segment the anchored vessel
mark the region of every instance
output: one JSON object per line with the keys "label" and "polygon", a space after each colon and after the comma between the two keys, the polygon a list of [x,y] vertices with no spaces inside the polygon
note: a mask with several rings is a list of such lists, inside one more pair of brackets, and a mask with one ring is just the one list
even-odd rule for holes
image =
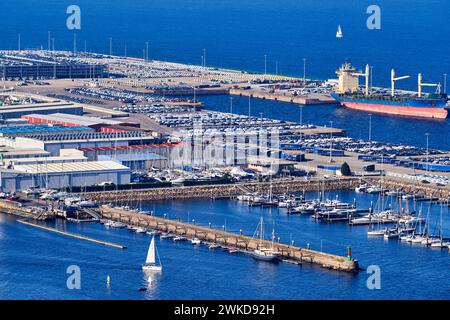
{"label": "anchored vessel", "polygon": [[[447,118],[448,112],[445,108],[447,101],[447,95],[440,92],[440,84],[422,83],[422,73],[418,74],[418,93],[409,93],[395,94],[395,82],[403,79],[410,78],[410,76],[395,77],[395,69],[391,69],[391,94],[387,93],[382,90],[376,90],[379,92],[369,92],[369,75],[370,77],[369,65],[366,65],[365,73],[357,71],[347,59],[337,72],[339,79],[339,85],[337,91],[330,95],[345,107],[357,110],[378,113],[411,117],[419,117],[426,118],[443,119]],[[359,87],[359,76],[365,76],[365,92],[362,92]],[[422,93],[422,87],[426,86],[431,87],[436,87],[436,93]]]}

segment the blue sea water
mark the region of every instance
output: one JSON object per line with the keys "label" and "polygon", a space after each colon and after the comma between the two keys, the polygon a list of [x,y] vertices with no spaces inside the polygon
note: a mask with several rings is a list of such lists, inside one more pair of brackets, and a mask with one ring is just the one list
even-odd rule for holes
{"label": "blue sea water", "polygon": [[[76,224],[58,221],[55,226],[69,231],[128,246],[122,250],[67,237],[18,223],[14,218],[0,214],[0,298],[7,299],[195,299],[394,299],[450,299],[450,292],[448,264],[449,250],[431,249],[423,246],[367,237],[367,226],[351,227],[344,223],[331,224],[316,222],[308,216],[290,216],[282,209],[249,208],[246,204],[235,201],[223,200],[210,201],[195,200],[191,201],[169,201],[144,204],[144,209],[153,210],[159,217],[166,213],[168,218],[204,225],[211,223],[215,228],[252,235],[262,214],[269,232],[275,226],[276,236],[283,242],[287,243],[293,240],[298,245],[345,256],[347,245],[351,245],[353,256],[358,259],[363,269],[373,264],[381,268],[381,290],[369,290],[366,285],[368,274],[364,271],[358,274],[341,273],[306,264],[298,266],[283,263],[275,264],[258,261],[244,254],[231,255],[221,250],[210,251],[206,246],[193,246],[189,242],[175,243],[171,240],[157,240],[157,246],[164,268],[161,274],[153,277],[153,282],[149,285],[141,269],[150,240],[148,235],[135,233],[125,229],[106,229],[100,224]],[[360,207],[368,207],[375,197],[349,192],[340,192],[327,195],[333,199],[337,194],[344,202],[356,199]],[[81,290],[69,290],[66,285],[67,277],[66,270],[72,264],[81,268]],[[434,234],[438,230],[440,206],[435,205],[432,209],[430,228]],[[449,211],[444,207],[444,235],[448,236],[450,231]],[[111,287],[106,286],[106,275],[111,275]],[[429,206],[424,204],[422,209],[426,216]],[[146,292],[137,291],[142,287],[148,287]],[[307,197],[316,197],[314,192]]]}
{"label": "blue sea water", "polygon": [[[357,275],[343,274],[306,265],[301,267],[283,264],[275,265],[258,262],[247,256],[208,251],[205,247],[193,247],[187,243],[174,244],[169,241],[157,241],[165,271],[154,279],[147,292],[138,292],[138,287],[148,286],[140,268],[150,240],[148,236],[135,234],[125,230],[109,230],[98,224],[77,224],[58,222],[60,228],[129,246],[126,250],[115,249],[57,235],[21,224],[9,216],[0,215],[0,299],[68,299],[190,299],[201,298],[360,299],[416,299],[421,298],[450,299],[448,262],[449,252],[378,239],[367,239],[366,227],[351,228],[343,224],[322,224],[312,222],[309,217],[288,217],[283,211],[251,209],[232,201],[168,201],[148,205],[149,209],[155,208],[157,213],[205,224],[210,222],[219,227],[226,224],[228,230],[235,231],[241,228],[251,235],[262,212],[268,224],[274,222],[281,240],[287,242],[292,239],[299,245],[311,244],[312,248],[325,251],[345,255],[346,245],[351,244],[354,255],[364,267],[377,263],[382,269],[382,290],[368,290],[366,286],[367,275],[363,272]],[[443,73],[450,73],[450,42],[445,41],[450,29],[447,19],[450,4],[444,0],[416,0],[413,5],[407,0],[377,0],[382,12],[382,30],[366,29],[366,8],[372,1],[335,0],[273,1],[228,0],[218,1],[194,0],[96,0],[68,0],[3,0],[0,4],[0,48],[17,49],[17,33],[21,34],[22,48],[46,48],[48,30],[55,39],[56,49],[73,49],[73,33],[65,27],[67,5],[78,4],[82,12],[82,29],[77,32],[77,47],[83,51],[85,40],[88,51],[109,53],[109,38],[113,37],[113,54],[123,54],[126,43],[128,55],[140,57],[146,41],[150,42],[150,58],[200,64],[202,49],[206,48],[208,65],[260,72],[264,71],[264,54],[267,54],[268,72],[274,72],[276,60],[281,73],[302,76],[304,56],[307,60],[307,77],[326,79],[334,76],[334,71],[347,56],[358,66],[368,63],[374,66],[374,85],[388,85],[389,71],[393,65],[400,75],[423,72],[427,82],[443,81]],[[425,146],[425,133],[431,133],[430,147],[448,149],[449,121],[432,121],[373,115],[373,138],[377,140]],[[354,138],[368,138],[368,114],[327,105],[303,107],[303,121],[325,125],[332,121]],[[252,100],[252,114],[298,121],[300,108],[291,104]],[[82,272],[82,290],[68,290],[66,268],[71,264],[79,265]],[[229,100],[227,96],[202,97],[209,109],[229,111]],[[247,115],[247,99],[234,97],[233,110]],[[401,81],[400,88],[415,89],[415,80]],[[338,23],[343,27],[344,39],[336,40],[335,34]],[[371,197],[356,195],[361,206],[368,206]],[[444,235],[449,236],[449,214],[445,211]],[[435,231],[439,207],[433,207],[433,227]],[[356,196],[352,193],[340,193],[341,198],[351,201]],[[105,286],[107,273],[111,275],[111,289]]]}

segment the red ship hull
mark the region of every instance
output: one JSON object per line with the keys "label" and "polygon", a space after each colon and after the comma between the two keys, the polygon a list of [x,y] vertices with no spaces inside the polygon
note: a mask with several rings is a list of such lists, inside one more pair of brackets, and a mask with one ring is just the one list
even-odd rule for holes
{"label": "red ship hull", "polygon": [[437,119],[446,119],[448,115],[448,111],[443,108],[426,108],[406,106],[398,106],[378,104],[369,104],[357,102],[341,102],[342,105],[351,109],[369,112],[376,113],[404,116],[411,117],[415,117]]}

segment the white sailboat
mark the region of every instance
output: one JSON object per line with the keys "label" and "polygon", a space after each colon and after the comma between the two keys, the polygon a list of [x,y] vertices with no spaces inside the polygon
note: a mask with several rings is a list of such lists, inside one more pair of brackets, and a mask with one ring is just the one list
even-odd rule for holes
{"label": "white sailboat", "polygon": [[264,239],[264,225],[263,218],[262,215],[259,223],[257,229],[258,230],[254,233],[259,235],[259,239],[258,248],[253,251],[252,255],[255,259],[272,262],[276,260],[277,256],[274,252],[273,243],[273,239],[272,242],[272,248],[265,248],[262,246],[262,242]]}
{"label": "white sailboat", "polygon": [[[145,271],[158,271],[158,272],[162,271],[162,265],[155,244],[155,240],[154,235],[150,244],[145,263],[141,268]],[[158,258],[159,265],[156,264],[156,254]]]}
{"label": "white sailboat", "polygon": [[336,38],[343,38],[343,35],[342,30],[340,25],[339,23],[338,28],[336,34]]}

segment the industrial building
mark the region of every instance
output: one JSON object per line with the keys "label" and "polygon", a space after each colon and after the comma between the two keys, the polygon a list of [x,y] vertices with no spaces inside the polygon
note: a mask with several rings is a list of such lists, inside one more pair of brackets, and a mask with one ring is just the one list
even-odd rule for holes
{"label": "industrial building", "polygon": [[10,159],[15,158],[19,159],[20,158],[28,158],[32,157],[36,158],[41,157],[46,157],[50,156],[50,152],[44,150],[39,148],[14,148],[9,146],[5,146],[0,143],[0,160]]}
{"label": "industrial building", "polygon": [[67,127],[59,125],[49,125],[46,124],[42,125],[6,125],[0,126],[0,137],[13,137],[17,136],[34,138],[32,137],[38,137],[42,135],[51,135],[65,133],[75,133],[90,132],[94,132],[95,130],[91,128],[85,126]]}
{"label": "industrial building", "polygon": [[36,187],[59,189],[69,189],[73,187],[84,187],[91,186],[103,183],[124,184],[130,183],[130,169],[114,161],[83,161],[85,162],[55,163],[50,163],[45,165],[39,164],[27,164],[15,165],[13,169],[0,169],[0,188],[2,192],[17,192]]}
{"label": "industrial building", "polygon": [[18,158],[10,157],[2,160],[0,164],[8,168],[13,168],[17,165],[23,165],[30,164],[43,165],[45,166],[49,164],[56,163],[82,162],[88,161],[88,157],[84,156],[83,152],[75,149],[62,149],[59,156],[51,156],[50,157],[48,153],[47,156],[33,157],[16,157]]}
{"label": "industrial building", "polygon": [[159,140],[152,136],[142,132],[131,132],[94,132],[72,133],[64,133],[47,135],[43,134],[35,135],[34,138],[24,137],[0,137],[0,146],[7,146],[11,148],[18,149],[24,148],[45,150],[53,156],[57,156],[61,149],[71,149],[126,146],[139,145],[154,144]]}
{"label": "industrial building", "polygon": [[36,114],[24,115],[22,118],[26,119],[30,124],[58,124],[64,126],[84,126],[92,128],[98,131],[102,131],[102,127],[117,126],[130,127],[135,128],[139,128],[139,124],[137,123],[122,121],[101,118],[99,117],[93,117],[81,116],[70,114],[56,113],[51,114]]}
{"label": "industrial building", "polygon": [[17,118],[21,118],[22,116],[36,113],[41,114],[52,114],[56,112],[64,114],[83,115],[83,106],[75,103],[32,94],[14,93],[0,93],[0,102],[1,107],[0,112],[0,119],[4,120]]}
{"label": "industrial building", "polygon": [[98,160],[112,160],[120,163],[134,170],[148,169],[153,167],[164,168],[169,165],[168,160],[173,149],[179,145],[179,143],[166,143],[162,144],[140,145],[104,147],[82,148],[78,149],[83,152],[86,157],[91,161]]}

